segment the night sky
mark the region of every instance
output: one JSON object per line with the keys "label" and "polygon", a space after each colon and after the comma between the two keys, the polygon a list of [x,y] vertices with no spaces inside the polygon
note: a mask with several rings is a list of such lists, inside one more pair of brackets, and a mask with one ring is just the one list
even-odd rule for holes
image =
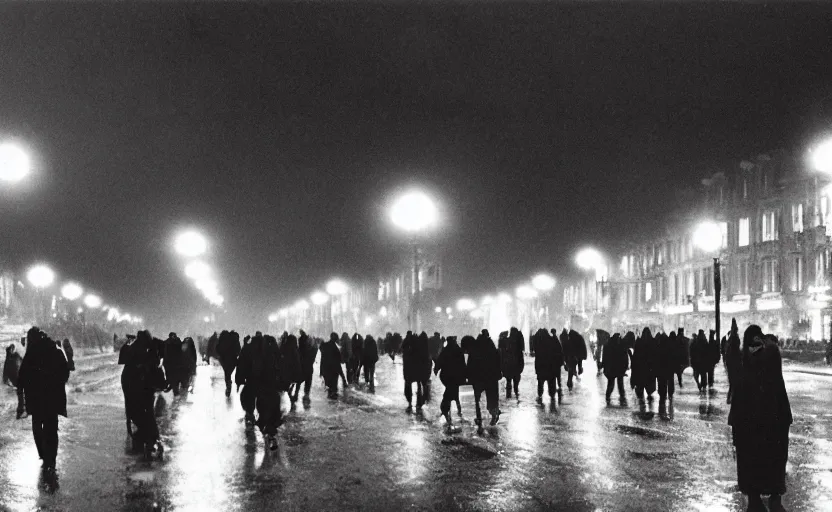
{"label": "night sky", "polygon": [[206,304],[186,281],[169,244],[176,227],[191,223],[203,229],[213,240],[212,255],[231,314],[257,318],[312,291],[334,275],[359,279],[389,268],[402,241],[391,229],[384,210],[392,193],[411,183],[419,183],[439,197],[445,219],[439,238],[445,251],[448,286],[475,293],[512,286],[541,269],[563,276],[573,271],[574,250],[588,242],[608,251],[623,239],[654,228],[673,205],[671,190],[775,147],[802,150],[832,120],[832,5],[646,4],[435,3],[415,8],[400,2],[356,4],[104,4],[4,2],[0,4],[0,136],[22,139],[37,158],[36,176],[21,187],[0,192],[0,226],[7,263],[20,271],[36,258],[52,262],[60,274],[95,288],[106,298],[151,319],[172,310],[192,315]]}

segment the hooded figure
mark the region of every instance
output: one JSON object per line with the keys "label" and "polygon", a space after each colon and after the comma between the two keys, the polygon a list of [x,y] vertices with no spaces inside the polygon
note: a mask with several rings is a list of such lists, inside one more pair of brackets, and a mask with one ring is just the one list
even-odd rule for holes
{"label": "hooded figure", "polygon": [[164,351],[163,365],[170,389],[173,391],[174,396],[178,396],[181,388],[187,388],[188,379],[186,362],[182,347],[182,342],[175,333],[171,332],[167,340],[163,343]]}
{"label": "hooded figure", "polygon": [[[318,352],[318,344],[312,339],[301,329],[298,341],[298,348],[301,364],[302,373],[304,385],[304,402],[308,402],[313,379],[314,365]],[[297,401],[300,387],[298,384],[294,391],[294,401]]]}
{"label": "hooded figure", "polygon": [[664,418],[667,414],[667,399],[673,400],[676,369],[680,367],[677,336],[675,332],[671,332],[669,336],[663,333],[657,335],[656,340],[657,355],[656,374],[658,391],[660,399],[659,413]]}
{"label": "hooded figure", "polygon": [[461,407],[459,399],[459,386],[466,384],[466,364],[464,354],[460,346],[457,344],[456,337],[449,336],[445,347],[441,350],[435,362],[434,373],[439,375],[440,380],[445,388],[442,400],[440,406],[440,410],[446,420],[449,428],[452,424],[450,413],[451,402],[456,402],[458,410],[461,415]]}
{"label": "hooded figure", "polygon": [[[240,394],[240,403],[245,413],[245,423],[247,429],[251,429],[255,424],[255,416],[257,391],[254,379],[250,378],[252,374],[253,360],[253,354],[262,352],[263,337],[260,335],[253,338],[246,337],[246,341],[242,347],[238,358],[235,376],[235,382],[237,386],[237,390]],[[239,391],[241,386],[244,386],[242,392]]]}
{"label": "hooded figure", "polygon": [[561,367],[563,366],[563,359],[559,341],[544,329],[539,329],[534,336],[535,354],[535,370],[537,378],[538,401],[542,399],[544,383],[548,386],[548,393],[551,399],[555,397],[555,393],[559,391]]}
{"label": "hooded figure", "polygon": [[727,339],[725,354],[723,359],[725,364],[729,382],[729,389],[727,399],[727,403],[732,403],[734,392],[736,388],[736,383],[739,378],[742,368],[742,354],[740,346],[740,339],[738,333],[738,328],[735,319],[732,319],[731,331]]}
{"label": "hooded figure", "polygon": [[22,418],[25,412],[25,397],[22,386],[19,386],[18,378],[20,368],[23,358],[16,350],[15,344],[11,344],[6,349],[6,356],[3,368],[3,383],[15,387],[18,401],[16,415],[17,420]]}
{"label": "hooded figure", "polygon": [[602,357],[604,374],[607,379],[606,399],[609,403],[616,384],[617,384],[619,393],[619,398],[622,402],[626,401],[626,396],[623,381],[623,379],[629,367],[629,352],[624,342],[621,338],[620,334],[616,333],[604,343]]}
{"label": "hooded figure", "polygon": [[258,346],[253,346],[251,374],[247,377],[255,384],[256,394],[256,407],[258,414],[256,423],[262,431],[269,449],[277,450],[276,432],[278,427],[282,424],[281,411],[281,384],[283,380],[280,371],[283,365],[281,352],[276,339],[272,336],[266,335]]}
{"label": "hooded figure", "polygon": [[439,332],[434,332],[433,336],[429,337],[429,349],[430,357],[431,361],[436,361],[440,353],[443,348],[443,341],[441,336]]}
{"label": "hooded figure", "polygon": [[491,415],[491,425],[496,425],[499,419],[500,413],[498,398],[498,386],[502,377],[500,363],[500,355],[487,330],[483,330],[468,351],[469,355],[466,374],[474,389],[476,409],[476,424],[481,427],[482,421],[480,402],[481,395],[485,391],[487,408]]}
{"label": "hooded figure", "polygon": [[[296,391],[304,381],[304,376],[297,342],[297,338],[293,335],[288,335],[284,342],[280,345],[281,359],[281,363],[279,371],[280,375],[280,391],[288,391],[291,403],[295,403],[296,399]],[[294,385],[295,395],[292,394]]]}
{"label": "hooded figure", "polygon": [[506,381],[506,399],[511,398],[512,386],[514,391],[515,396],[519,399],[519,384],[524,367],[525,340],[522,333],[517,329],[512,327],[509,334],[504,338],[502,333],[500,339],[500,345],[501,371]]}
{"label": "hooded figure", "polygon": [[361,363],[364,369],[364,374],[365,384],[367,384],[371,392],[375,390],[374,380],[375,370],[375,366],[379,358],[378,348],[375,339],[370,334],[364,339]]}
{"label": "hooded figure", "polygon": [[32,431],[38,453],[43,462],[43,468],[50,472],[55,469],[58,446],[58,415],[67,416],[65,385],[69,376],[69,370],[65,356],[43,332],[34,327],[27,334],[28,347],[18,372],[18,385],[24,389],[26,410],[32,416]]}
{"label": "hooded figure", "polygon": [[347,383],[341,365],[342,361],[341,356],[341,351],[338,345],[338,335],[333,332],[330,336],[330,340],[321,344],[320,349],[321,360],[320,369],[320,374],[323,378],[327,389],[329,398],[337,398],[338,394],[338,378],[341,377],[344,387]]}
{"label": "hooded figure", "polygon": [[604,347],[610,338],[610,334],[606,330],[596,329],[596,342],[593,355],[597,368],[597,375],[601,375],[603,367],[603,351]]}
{"label": "hooded figure", "polygon": [[[125,403],[125,411],[127,418],[128,434],[132,436],[134,450],[143,451],[146,457],[150,456],[152,450],[156,448],[161,456],[162,447],[159,441],[159,432],[154,410],[155,391],[165,387],[165,378],[159,355],[159,349],[154,342],[149,330],[138,331],[136,339],[131,345],[127,353],[121,380]],[[131,420],[138,429],[133,433],[130,427]]]}
{"label": "hooded figure", "polygon": [[189,392],[193,391],[194,380],[196,375],[197,363],[197,349],[192,337],[186,337],[180,346],[182,353],[185,372],[185,386]]}
{"label": "hooded figure", "polygon": [[684,328],[679,328],[676,336],[677,352],[676,359],[678,363],[678,367],[675,371],[680,389],[683,387],[683,383],[682,376],[685,369],[691,365],[690,348],[690,341],[684,334]]}
{"label": "hooded figure", "polygon": [[582,363],[587,357],[587,347],[584,339],[577,331],[570,330],[566,336],[561,335],[562,343],[565,338],[566,343],[563,346],[565,365],[568,372],[568,377],[567,386],[571,391],[573,388],[573,377],[582,374]]}
{"label": "hooded figure", "polygon": [[648,399],[652,401],[652,393],[656,391],[657,346],[649,328],[645,327],[641,336],[635,341],[632,358],[632,368],[631,385],[635,390],[640,401],[644,401],[644,392],[647,391]]}
{"label": "hooded figure", "polygon": [[232,375],[237,364],[237,359],[241,350],[239,334],[234,331],[222,331],[219,336],[216,349],[220,363],[223,369],[226,386],[226,397],[229,397],[231,393]]}
{"label": "hooded figure", "polygon": [[357,384],[358,383],[362,364],[364,339],[357,333],[352,336],[351,342],[350,359],[349,367],[352,373],[350,381]]}
{"label": "hooded figure", "polygon": [[700,391],[705,391],[708,384],[710,375],[710,385],[713,386],[713,367],[711,364],[712,357],[710,353],[710,345],[702,329],[690,345],[690,358],[695,380]]}
{"label": "hooded figure", "polygon": [[780,496],[786,492],[785,476],[788,453],[789,429],[793,419],[782,373],[782,362],[776,338],[772,336],[765,336],[757,325],[750,325],[744,333],[740,368],[734,384],[734,392],[727,423],[732,427],[733,441],[736,451],[738,485],[741,492],[749,496],[749,510],[765,510],[760,495],[770,495],[769,510],[783,511]]}

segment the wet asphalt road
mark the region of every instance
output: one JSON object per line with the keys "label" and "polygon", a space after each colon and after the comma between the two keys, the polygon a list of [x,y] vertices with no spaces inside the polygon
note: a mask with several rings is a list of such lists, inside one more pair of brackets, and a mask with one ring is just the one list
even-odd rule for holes
{"label": "wet asphalt road", "polygon": [[[151,510],[153,502],[170,511],[324,510],[447,510],[694,511],[744,510],[744,499],[736,489],[735,464],[727,420],[725,374],[718,366],[716,395],[699,395],[688,369],[684,389],[678,390],[670,421],[641,413],[631,391],[627,406],[604,403],[605,378],[596,376],[591,360],[581,381],[557,403],[537,404],[532,359],[528,358],[519,400],[506,400],[502,389],[500,424],[476,433],[471,387],[462,387],[462,433],[448,435],[437,407],[443,387],[434,377],[433,400],[419,413],[406,413],[400,361],[380,360],[375,395],[361,389],[349,389],[336,401],[329,401],[317,376],[308,408],[299,403],[293,411],[284,397],[287,422],[280,430],[278,451],[268,452],[259,432],[246,433],[237,394],[226,400],[220,367],[199,366],[194,394],[175,399],[168,392],[156,405],[166,451],[162,460],[147,461],[129,453],[115,355],[81,363],[69,381],[69,418],[60,420],[60,446],[56,480],[43,480],[28,420],[14,421],[13,391],[0,389],[0,510]],[[807,368],[786,365],[786,382],[795,417],[791,432],[788,492],[783,501],[788,510],[832,510],[832,376],[803,372]],[[651,411],[658,412],[657,398]]]}

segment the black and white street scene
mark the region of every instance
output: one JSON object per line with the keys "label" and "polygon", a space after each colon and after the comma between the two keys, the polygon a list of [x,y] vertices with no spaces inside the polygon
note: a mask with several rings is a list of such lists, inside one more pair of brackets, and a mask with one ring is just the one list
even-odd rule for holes
{"label": "black and white street scene", "polygon": [[573,511],[832,512],[832,2],[465,2],[4,2],[0,13],[0,512],[59,511]]}

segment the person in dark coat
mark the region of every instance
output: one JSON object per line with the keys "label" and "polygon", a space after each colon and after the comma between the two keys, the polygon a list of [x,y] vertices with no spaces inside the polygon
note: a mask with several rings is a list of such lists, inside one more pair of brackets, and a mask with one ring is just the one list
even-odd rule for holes
{"label": "person in dark coat", "polygon": [[330,336],[330,340],[321,344],[320,349],[321,360],[320,369],[320,376],[323,377],[325,385],[328,391],[328,398],[338,398],[338,378],[340,377],[345,388],[347,384],[346,379],[341,365],[342,361],[341,355],[341,351],[338,345],[338,334],[333,332]]}
{"label": "person in dark coat", "polygon": [[582,363],[587,357],[587,347],[584,339],[577,331],[570,330],[566,336],[561,335],[561,341],[567,341],[563,346],[565,366],[568,372],[567,388],[573,390],[573,377],[582,374]]}
{"label": "person in dark coat", "polygon": [[281,384],[279,390],[288,392],[291,404],[295,404],[296,399],[292,393],[294,387],[295,391],[304,381],[304,376],[296,337],[290,334],[280,346],[281,358],[281,363],[279,371]]}
{"label": "person in dark coat", "polygon": [[690,360],[697,386],[700,391],[705,391],[708,381],[708,369],[710,365],[709,344],[703,330],[699,330],[697,335],[690,345]]}
{"label": "person in dark coat", "polygon": [[676,336],[677,348],[677,355],[678,367],[675,372],[677,377],[679,387],[683,388],[683,381],[682,377],[685,369],[690,366],[690,341],[684,334],[684,328],[679,328]]}
{"label": "person in dark coat", "polygon": [[349,367],[351,368],[352,374],[351,382],[357,384],[359,381],[363,357],[363,350],[364,340],[362,336],[356,333],[353,336],[351,340],[350,361]]}
{"label": "person in dark coat", "polygon": [[626,346],[622,340],[620,334],[616,333],[609,340],[605,341],[602,355],[601,356],[603,370],[604,374],[607,379],[606,400],[609,404],[613,392],[617,383],[619,394],[619,398],[621,402],[626,402],[626,396],[623,382],[623,378],[629,367],[629,352]]}
{"label": "person in dark coat", "polygon": [[631,385],[635,390],[640,402],[644,402],[644,393],[646,390],[648,400],[652,401],[653,398],[652,393],[656,391],[656,378],[657,356],[658,349],[655,341],[649,328],[645,327],[642,332],[642,335],[635,341],[632,358],[632,366]]}
{"label": "person in dark coat", "polygon": [[164,351],[163,364],[168,384],[174,396],[178,396],[182,388],[187,388],[187,368],[184,354],[182,348],[182,342],[176,334],[171,332],[167,340],[163,343]]}
{"label": "person in dark coat", "polygon": [[593,353],[593,358],[597,367],[597,375],[602,375],[603,364],[602,360],[603,356],[603,348],[610,339],[610,335],[606,330],[596,329],[596,341]]}
{"label": "person in dark coat", "polygon": [[561,378],[561,367],[565,366],[564,357],[564,352],[561,337],[562,335],[565,340],[568,335],[565,331],[559,336],[556,329],[552,329],[551,331],[552,348],[554,353],[553,357],[561,362],[555,376],[557,391],[558,395],[562,396],[563,393],[562,388],[563,388]]}
{"label": "person in dark coat", "polygon": [[764,336],[759,326],[751,325],[746,330],[743,337],[742,355],[727,424],[732,426],[733,441],[736,451],[738,486],[741,492],[749,497],[748,511],[765,509],[760,495],[769,495],[769,511],[783,511],[780,496],[786,492],[786,466],[788,458],[789,429],[793,419],[789,401],[782,373],[782,361],[776,338],[772,336]]}
{"label": "person in dark coat", "polygon": [[412,331],[408,331],[403,341],[401,349],[403,371],[403,375],[405,383],[404,393],[408,403],[408,408],[412,407],[412,385],[415,381],[417,385],[417,408],[421,408],[424,402],[421,375],[418,358],[419,353],[418,344],[418,338]]}
{"label": "person in dark coat", "polygon": [[401,355],[402,351],[403,341],[401,334],[397,332],[392,334],[387,347],[387,353],[391,359],[391,360],[395,361],[395,355]]}
{"label": "person in dark coat", "polygon": [[346,368],[346,372],[347,383],[352,385],[354,373],[352,367],[353,363],[351,354],[352,352],[352,346],[351,339],[347,333],[343,332],[339,341],[339,346],[341,354],[341,359]]}
{"label": "person in dark coat", "polygon": [[280,375],[282,355],[276,337],[265,335],[262,342],[252,348],[252,360],[251,371],[248,377],[255,384],[256,394],[256,407],[258,415],[256,423],[260,428],[270,450],[277,450],[276,436],[278,427],[282,424],[281,409],[281,388],[285,379]]}
{"label": "person in dark coat", "polygon": [[69,377],[69,370],[65,356],[46,335],[34,326],[27,334],[28,347],[20,367],[18,377],[18,384],[24,391],[27,411],[32,418],[32,431],[38,453],[43,462],[43,468],[47,471],[55,471],[58,448],[58,415],[67,417],[67,405],[65,385]]}
{"label": "person in dark coat", "polygon": [[369,334],[364,340],[361,363],[364,369],[364,380],[372,393],[375,389],[375,383],[374,379],[375,373],[375,366],[379,359],[378,346],[377,348],[376,340]]}
{"label": "person in dark coat", "polygon": [[447,422],[448,428],[452,427],[452,420],[450,414],[451,402],[456,402],[459,410],[459,386],[466,384],[466,364],[464,354],[460,346],[457,344],[456,337],[450,335],[446,341],[446,345],[440,352],[435,362],[434,369],[434,373],[439,375],[440,380],[445,388],[440,406],[440,410]]}
{"label": "person in dark coat", "polygon": [[217,351],[217,347],[219,338],[218,333],[215,331],[209,338],[206,343],[205,352],[203,356],[204,363],[209,363],[212,357],[219,361],[219,355]]}
{"label": "person in dark coat", "polygon": [[443,348],[444,343],[442,338],[439,332],[434,332],[433,335],[429,339],[429,347],[430,359],[435,362],[438,358],[439,354]]}
{"label": "person in dark coat", "polygon": [[519,384],[524,367],[525,340],[521,332],[512,326],[510,333],[501,333],[498,343],[498,347],[500,352],[501,368],[502,374],[506,381],[506,399],[511,398],[512,387],[515,395],[519,400]]}
{"label": "person in dark coat", "polygon": [[219,336],[216,349],[220,363],[223,369],[226,387],[225,396],[230,397],[232,382],[232,374],[237,365],[237,361],[241,348],[240,339],[239,334],[234,331],[222,331]]}
{"label": "person in dark coat", "polygon": [[729,389],[727,399],[728,404],[732,403],[734,391],[742,369],[742,355],[739,335],[736,320],[732,319],[731,331],[729,335],[724,356],[724,360],[729,382]]}
{"label": "person in dark coat", "polygon": [[500,414],[498,394],[499,382],[502,377],[500,365],[500,355],[487,330],[483,330],[470,347],[466,370],[466,375],[473,386],[476,408],[476,416],[475,423],[481,427],[482,423],[480,401],[483,391],[486,395],[486,406],[491,415],[491,425],[496,425],[499,419]]}
{"label": "person in dark coat", "polygon": [[[132,436],[134,450],[143,452],[148,459],[154,449],[161,456],[163,448],[159,440],[159,432],[154,410],[155,392],[165,389],[167,385],[159,354],[160,350],[148,330],[138,332],[136,339],[130,346],[127,352],[121,379],[125,402],[125,412],[128,419],[128,434]],[[135,424],[137,429],[134,433],[129,426],[131,421]]]}
{"label": "person in dark coat", "polygon": [[19,385],[19,371],[23,358],[16,350],[15,344],[10,344],[6,350],[6,357],[3,369],[3,382],[16,388],[17,402],[16,419],[21,419],[26,413],[24,388]]}
{"label": "person in dark coat", "polygon": [[[256,420],[255,416],[257,392],[255,379],[251,378],[253,362],[253,353],[262,353],[263,336],[256,336],[253,338],[246,336],[244,343],[239,354],[234,378],[237,389],[240,395],[240,402],[245,414],[244,420],[247,429],[251,429],[255,424]],[[242,385],[243,387],[242,391],[239,390]]]}
{"label": "person in dark coat", "polygon": [[663,333],[657,335],[656,339],[657,351],[657,363],[656,370],[657,386],[660,399],[659,410],[660,417],[667,417],[667,399],[672,403],[675,390],[675,383],[676,371],[680,366],[677,335],[672,330],[669,336]]}
{"label": "person in dark coat", "polygon": [[[548,385],[548,392],[550,399],[554,399],[555,395],[559,390],[559,384],[561,369],[563,363],[562,350],[558,350],[559,342],[556,337],[552,337],[549,332],[544,329],[540,329],[534,334],[535,356],[535,369],[537,380],[537,389],[538,401],[542,400],[544,384]],[[558,347],[554,346],[556,342]]]}
{"label": "person in dark coat", "polygon": [[192,337],[186,337],[183,341],[181,345],[185,370],[185,386],[188,391],[192,393],[197,369],[197,349]]}
{"label": "person in dark coat", "polygon": [[[314,365],[318,352],[318,344],[304,331],[300,329],[298,341],[298,348],[301,364],[301,368],[304,386],[304,402],[308,402],[313,379]],[[300,387],[299,383],[294,390],[294,401],[297,402]]]}
{"label": "person in dark coat", "polygon": [[708,346],[707,367],[707,377],[708,387],[710,392],[714,392],[714,374],[716,365],[718,365],[721,359],[720,341],[714,330],[711,329]]}

